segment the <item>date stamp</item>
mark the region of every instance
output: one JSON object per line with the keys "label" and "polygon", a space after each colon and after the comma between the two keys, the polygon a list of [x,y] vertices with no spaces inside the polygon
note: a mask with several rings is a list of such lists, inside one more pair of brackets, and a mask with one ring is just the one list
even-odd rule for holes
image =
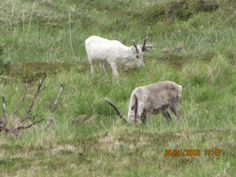
{"label": "date stamp", "polygon": [[[199,149],[165,149],[165,156],[200,156],[201,152]],[[209,149],[205,149],[204,151],[203,149],[203,154],[206,156],[217,155],[215,156],[220,156],[221,150],[222,149],[217,149],[213,150]]]}

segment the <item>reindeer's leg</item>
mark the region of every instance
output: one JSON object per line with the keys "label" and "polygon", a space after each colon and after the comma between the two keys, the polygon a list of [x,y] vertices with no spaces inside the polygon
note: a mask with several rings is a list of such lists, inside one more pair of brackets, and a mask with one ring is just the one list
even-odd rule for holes
{"label": "reindeer's leg", "polygon": [[102,71],[102,62],[99,62],[99,67]]}
{"label": "reindeer's leg", "polygon": [[175,114],[179,121],[181,121],[181,115],[178,109],[178,105],[174,104],[170,107],[170,108],[173,113]]}
{"label": "reindeer's leg", "polygon": [[147,120],[147,116],[146,109],[143,109],[143,111],[141,117],[140,117],[143,124],[145,124]]}
{"label": "reindeer's leg", "polygon": [[137,114],[135,118],[135,121],[139,123],[141,123],[140,120],[140,118],[143,123],[143,118],[141,117],[145,117],[146,119],[146,111],[144,107],[144,104],[142,102],[138,102],[137,100]]}
{"label": "reindeer's leg", "polygon": [[91,74],[93,74],[93,61],[89,56],[88,59],[91,66]]}
{"label": "reindeer's leg", "polygon": [[91,63],[91,74],[95,73],[93,71],[93,67]]}
{"label": "reindeer's leg", "polygon": [[118,78],[118,74],[117,67],[115,62],[111,62],[113,63],[110,63],[112,69],[113,75],[114,78]]}
{"label": "reindeer's leg", "polygon": [[140,121],[140,116],[138,114],[135,119],[135,123],[136,122],[139,124],[143,123]]}
{"label": "reindeer's leg", "polygon": [[105,62],[99,62],[99,66],[101,70],[102,70],[107,74],[105,67]]}
{"label": "reindeer's leg", "polygon": [[164,111],[166,112],[163,112],[163,114],[167,120],[168,122],[172,121],[172,118],[168,111]]}

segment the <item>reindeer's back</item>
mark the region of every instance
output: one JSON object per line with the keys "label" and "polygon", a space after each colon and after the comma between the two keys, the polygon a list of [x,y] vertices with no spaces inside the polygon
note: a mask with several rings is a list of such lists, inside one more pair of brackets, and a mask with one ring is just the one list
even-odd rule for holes
{"label": "reindeer's back", "polygon": [[163,105],[168,104],[172,101],[181,97],[181,94],[182,86],[181,86],[176,83],[172,81],[162,81],[164,82],[160,82],[153,84],[141,87],[136,88],[134,91],[138,96],[140,101],[141,101],[145,104],[148,109],[148,107],[152,107],[154,106],[155,108],[160,107]]}

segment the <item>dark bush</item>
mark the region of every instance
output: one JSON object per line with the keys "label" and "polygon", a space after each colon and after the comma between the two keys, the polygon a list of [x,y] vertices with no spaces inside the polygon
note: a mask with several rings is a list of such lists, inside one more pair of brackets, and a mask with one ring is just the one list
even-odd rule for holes
{"label": "dark bush", "polygon": [[3,47],[1,45],[0,48],[0,75],[4,73],[5,72],[9,72],[11,68],[11,64],[10,61],[4,61],[3,57],[4,51]]}

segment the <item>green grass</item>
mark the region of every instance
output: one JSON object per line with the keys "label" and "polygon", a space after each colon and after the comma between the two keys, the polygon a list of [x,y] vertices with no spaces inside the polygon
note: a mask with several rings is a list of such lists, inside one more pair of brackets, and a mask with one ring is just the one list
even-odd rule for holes
{"label": "green grass", "polygon": [[[43,84],[47,88],[40,92],[33,108],[29,115],[33,116],[39,104],[39,109],[34,120],[46,119],[28,130],[21,130],[18,137],[0,131],[0,170],[2,176],[234,176],[236,169],[235,151],[236,145],[236,121],[235,117],[236,103],[236,70],[235,33],[236,27],[235,14],[236,2],[231,0],[209,1],[202,5],[197,0],[183,1],[179,3],[163,1],[134,1],[130,0],[110,1],[78,1],[71,0],[65,1],[51,1],[3,0],[0,5],[0,47],[4,49],[0,59],[11,62],[11,70],[0,75],[0,94],[5,96],[7,113],[7,124],[16,126],[18,121],[23,118],[37,88],[37,85],[45,71],[48,75]],[[173,121],[168,124],[163,115],[151,115],[145,125],[126,124],[117,118],[115,111],[104,101],[105,97],[109,98],[119,109],[123,115],[127,114],[129,100],[132,90],[137,87],[154,83],[162,80],[172,80],[183,86],[180,110],[183,116],[180,124],[172,113]],[[84,47],[84,40],[91,35],[97,35],[111,39],[116,39],[128,46],[132,45],[132,38],[141,45],[146,35],[150,25],[148,44],[152,44],[154,48],[144,56],[145,67],[138,69],[132,68],[127,70],[123,67],[118,67],[119,79],[113,81],[110,66],[106,66],[108,76],[95,65],[94,75],[90,75],[90,67]],[[200,156],[165,156],[165,150],[177,150],[200,150]],[[53,120],[51,126],[45,131],[40,130],[47,122],[61,83],[65,86],[53,113]],[[24,102],[19,109],[15,118],[11,116],[24,94],[25,84],[34,74],[34,81],[27,94]],[[205,155],[204,149],[221,150],[220,155]],[[208,8],[217,5],[217,9]]]}

